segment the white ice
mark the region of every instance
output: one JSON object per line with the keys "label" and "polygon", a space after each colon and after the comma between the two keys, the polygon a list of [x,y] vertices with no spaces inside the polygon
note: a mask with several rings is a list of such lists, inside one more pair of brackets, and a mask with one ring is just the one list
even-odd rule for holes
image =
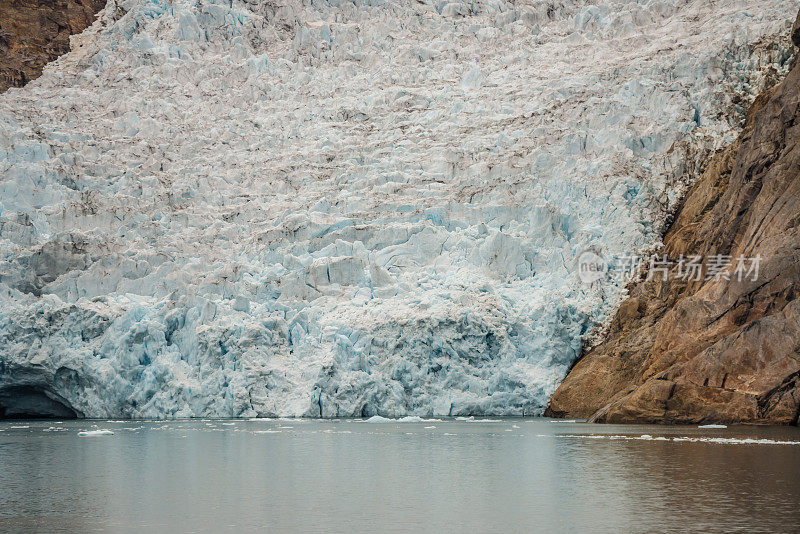
{"label": "white ice", "polygon": [[684,436],[674,437],[643,435],[638,436],[626,435],[596,434],[561,434],[552,436],[542,435],[537,435],[537,437],[547,437],[566,438],[589,439],[628,440],[657,441],[669,441],[677,443],[685,442],[692,443],[705,443],[735,445],[792,445],[796,446],[800,445],[800,441],[786,440],[776,440],[764,438],[735,438],[701,437]]}
{"label": "white ice", "polygon": [[104,436],[113,435],[115,434],[111,430],[103,429],[99,429],[97,430],[81,431],[76,435],[83,437]]}

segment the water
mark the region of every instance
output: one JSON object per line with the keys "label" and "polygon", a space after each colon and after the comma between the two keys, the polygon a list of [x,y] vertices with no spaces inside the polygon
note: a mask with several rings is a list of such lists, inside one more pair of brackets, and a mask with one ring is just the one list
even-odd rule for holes
{"label": "water", "polygon": [[[336,421],[293,420],[138,422],[74,421],[0,422],[0,532],[62,532],[120,531],[177,532],[242,531],[297,532],[579,532],[686,532],[788,532],[800,525],[800,431],[796,428],[726,428],[631,426],[555,422],[543,419],[504,419],[488,421],[436,421],[381,424],[350,420]],[[79,430],[111,429],[114,435],[81,437]]]}

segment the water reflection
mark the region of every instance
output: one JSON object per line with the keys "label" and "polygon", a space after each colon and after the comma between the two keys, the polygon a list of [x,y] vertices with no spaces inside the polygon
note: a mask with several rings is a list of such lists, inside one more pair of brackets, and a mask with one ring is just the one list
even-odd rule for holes
{"label": "water reflection", "polygon": [[[0,425],[0,530],[87,531],[92,530],[217,531],[265,528],[283,532],[357,531],[608,531],[788,531],[800,521],[800,432],[795,428],[751,428],[709,429],[574,424],[535,419],[510,419],[493,422],[444,421],[376,424],[352,421],[190,421],[149,423],[72,421],[57,424],[41,421]],[[78,437],[77,433],[94,425],[115,431],[113,436]],[[718,438],[759,439],[757,443],[724,443],[672,440]],[[647,434],[668,440],[627,439]]]}

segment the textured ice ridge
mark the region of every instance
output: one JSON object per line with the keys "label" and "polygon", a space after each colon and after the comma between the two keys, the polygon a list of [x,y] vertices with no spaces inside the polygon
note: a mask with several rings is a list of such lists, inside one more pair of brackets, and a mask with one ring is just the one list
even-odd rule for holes
{"label": "textured ice ridge", "polygon": [[572,268],[577,254],[590,245],[619,256],[655,245],[668,213],[691,174],[692,156],[730,140],[748,100],[768,76],[785,68],[790,48],[780,40],[796,7],[794,0],[484,1],[111,0],[94,25],[73,41],[73,51],[50,66],[38,81],[0,96],[0,404],[23,412],[27,403],[94,417],[463,415],[540,413],[592,327],[605,320],[621,299],[623,288],[611,284],[583,287]]}

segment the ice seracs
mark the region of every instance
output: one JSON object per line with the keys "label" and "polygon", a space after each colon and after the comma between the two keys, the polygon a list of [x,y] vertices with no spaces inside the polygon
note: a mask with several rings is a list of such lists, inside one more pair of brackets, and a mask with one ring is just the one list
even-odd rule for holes
{"label": "ice seracs", "polygon": [[516,2],[370,1],[361,3],[236,0],[111,0],[93,27],[73,39],[73,51],[48,67],[40,80],[0,96],[0,389],[23,388],[78,415],[97,417],[405,416],[538,414],[580,350],[582,339],[616,307],[624,288],[610,282],[585,288],[573,268],[576,257],[589,246],[620,256],[652,247],[701,154],[730,139],[748,99],[760,89],[766,72],[784,70],[790,53],[782,38],[796,5],[786,0],[702,2],[681,0]]}

